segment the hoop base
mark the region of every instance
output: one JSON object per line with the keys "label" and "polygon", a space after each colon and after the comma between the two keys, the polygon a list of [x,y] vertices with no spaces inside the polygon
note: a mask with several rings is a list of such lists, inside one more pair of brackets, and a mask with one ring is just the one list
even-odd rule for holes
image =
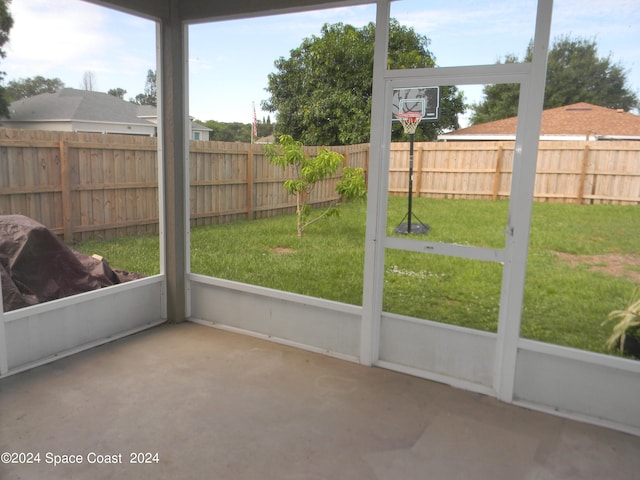
{"label": "hoop base", "polygon": [[[412,234],[421,235],[428,234],[431,228],[428,224],[423,223],[414,213],[409,210],[402,220],[400,224],[394,229],[394,234]],[[413,219],[417,220],[414,223]]]}
{"label": "hoop base", "polygon": [[405,235],[408,234],[423,235],[428,234],[430,230],[430,226],[428,224],[418,223],[411,223],[411,228],[409,232],[409,226],[406,222],[398,225],[394,230],[394,234],[401,234]]}

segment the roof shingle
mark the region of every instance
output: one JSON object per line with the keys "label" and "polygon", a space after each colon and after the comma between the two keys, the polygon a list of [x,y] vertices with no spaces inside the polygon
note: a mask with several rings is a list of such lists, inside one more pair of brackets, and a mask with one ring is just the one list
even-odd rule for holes
{"label": "roof shingle", "polygon": [[139,118],[137,114],[138,105],[120,99],[105,93],[65,88],[55,92],[42,94],[13,102],[10,107],[10,120],[17,122],[52,121],[80,121],[103,122],[150,125],[147,120]]}
{"label": "roof shingle", "polygon": [[[640,137],[640,116],[622,111],[581,102],[574,104],[542,111],[541,135],[557,136],[576,135],[590,136],[635,137]],[[518,116],[505,119],[475,125],[448,133],[445,137],[454,137],[458,135],[515,135]]]}

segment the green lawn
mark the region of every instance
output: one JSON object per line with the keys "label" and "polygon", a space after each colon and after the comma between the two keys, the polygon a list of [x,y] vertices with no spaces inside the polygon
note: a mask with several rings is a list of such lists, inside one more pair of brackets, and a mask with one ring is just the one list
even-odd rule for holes
{"label": "green lawn", "polygon": [[[609,312],[624,306],[638,280],[639,267],[628,264],[619,273],[605,270],[616,255],[637,260],[640,253],[640,211],[637,206],[587,205],[535,203],[531,235],[522,330],[524,337],[567,346],[602,352],[612,326],[600,326]],[[328,218],[308,227],[303,238],[296,237],[294,214],[253,221],[194,228],[191,233],[192,272],[358,305],[362,304],[365,224],[365,207],[363,203],[342,206],[342,216]],[[502,269],[500,264],[389,249],[386,254],[383,305],[385,311],[495,332],[497,325]],[[422,239],[494,248],[504,248],[504,231],[507,221],[509,204],[505,201],[421,199],[414,199],[413,210],[432,230]],[[100,253],[114,266],[147,274],[159,272],[157,237],[136,237],[100,242],[87,242],[74,247],[85,253]],[[389,200],[388,230],[390,234],[406,213],[406,198],[394,197]],[[594,265],[604,271],[592,271]]]}

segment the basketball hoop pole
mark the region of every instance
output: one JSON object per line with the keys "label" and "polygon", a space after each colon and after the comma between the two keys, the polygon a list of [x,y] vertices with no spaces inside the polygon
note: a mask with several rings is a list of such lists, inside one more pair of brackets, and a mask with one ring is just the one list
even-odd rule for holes
{"label": "basketball hoop pole", "polygon": [[408,202],[407,225],[407,233],[410,234],[412,225],[412,199],[413,177],[413,167],[414,145],[414,132],[409,135],[410,139],[409,162],[409,174],[408,197]]}

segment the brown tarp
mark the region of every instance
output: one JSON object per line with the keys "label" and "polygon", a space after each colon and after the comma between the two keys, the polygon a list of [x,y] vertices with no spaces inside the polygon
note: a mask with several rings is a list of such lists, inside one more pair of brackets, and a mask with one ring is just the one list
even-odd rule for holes
{"label": "brown tarp", "polygon": [[110,268],[104,260],[85,255],[72,250],[56,235],[41,224],[27,217],[20,215],[0,216],[0,279],[2,286],[3,310],[8,311],[113,285],[141,277],[140,275]]}

